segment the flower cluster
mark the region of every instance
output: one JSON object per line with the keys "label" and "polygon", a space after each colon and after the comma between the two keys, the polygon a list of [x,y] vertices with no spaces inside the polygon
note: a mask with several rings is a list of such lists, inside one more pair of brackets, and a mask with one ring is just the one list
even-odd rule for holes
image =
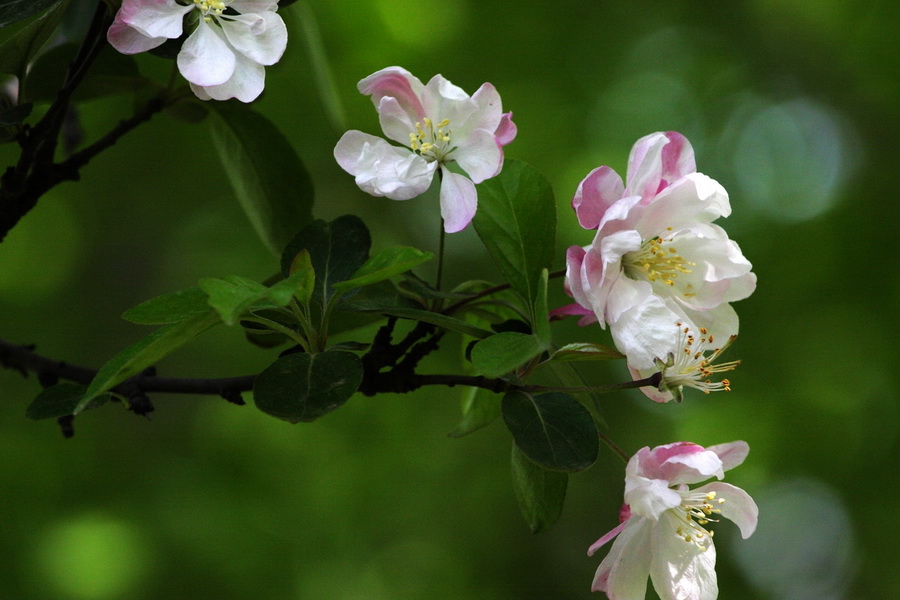
{"label": "flower cluster", "polygon": [[[423,194],[430,186],[436,170],[441,178],[440,205],[445,231],[449,233],[461,231],[470,223],[477,209],[477,193],[474,185],[500,173],[503,162],[503,147],[515,138],[516,132],[511,113],[503,113],[500,96],[492,84],[486,82],[471,97],[441,75],[436,75],[426,85],[402,67],[388,67],[359,81],[358,91],[370,96],[378,112],[382,130],[389,139],[401,144],[403,148],[393,146],[381,138],[354,130],[345,133],[334,148],[334,156],[341,167],[355,177],[358,186],[370,195],[398,200],[407,200]],[[468,176],[453,172],[447,167],[455,162]]]}
{"label": "flower cluster", "polygon": [[120,52],[127,54],[139,53],[161,46],[166,40],[182,37],[185,23],[193,30],[184,42],[177,57],[178,69],[189,83],[193,92],[202,100],[236,98],[243,102],[253,101],[262,93],[265,81],[265,67],[277,63],[286,48],[287,31],[282,18],[277,14],[278,0],[192,0],[182,3],[171,0],[124,0],[107,35],[108,41]]}
{"label": "flower cluster", "polygon": [[738,318],[730,303],[747,297],[755,290],[756,278],[737,244],[713,220],[730,215],[729,195],[718,182],[696,171],[693,149],[685,137],[675,132],[654,133],[638,140],[630,154],[626,181],[606,165],[593,170],[579,185],[572,204],[581,227],[597,232],[588,247],[571,246],[567,253],[566,289],[578,304],[560,309],[558,313],[583,315],[581,324],[598,321],[602,327],[609,326],[616,347],[627,356],[629,368],[637,377],[665,368],[660,390],[644,392],[658,402],[679,397],[681,386],[687,385],[709,391],[728,387],[711,385],[707,378],[710,373],[735,367],[733,362],[717,369],[711,367],[712,360],[725,348],[715,346],[715,339],[727,343],[738,333]]}
{"label": "flower cluster", "polygon": [[747,538],[755,531],[758,515],[757,506],[746,492],[732,485],[715,481],[690,490],[689,485],[703,482],[713,477],[722,480],[725,471],[740,465],[750,450],[745,442],[738,441],[704,448],[688,441],[639,450],[626,465],[624,505],[620,515],[621,523],[594,543],[588,550],[589,556],[615,538],[612,548],[596,570],[592,590],[605,592],[609,600],[643,600],[648,576],[661,600],[714,600],[718,593],[715,565],[716,555],[711,526],[723,517],[732,521],[739,527],[742,537]]}

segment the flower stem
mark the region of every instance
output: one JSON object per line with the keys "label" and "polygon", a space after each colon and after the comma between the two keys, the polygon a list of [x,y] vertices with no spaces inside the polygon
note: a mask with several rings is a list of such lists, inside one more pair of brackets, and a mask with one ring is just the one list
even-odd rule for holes
{"label": "flower stem", "polygon": [[605,434],[598,430],[598,435],[600,439],[611,450],[623,460],[627,464],[629,457],[614,441]]}

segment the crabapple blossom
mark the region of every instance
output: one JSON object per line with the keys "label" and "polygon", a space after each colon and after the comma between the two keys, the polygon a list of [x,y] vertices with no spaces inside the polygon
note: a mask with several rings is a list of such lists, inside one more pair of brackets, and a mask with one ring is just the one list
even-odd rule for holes
{"label": "crabapple blossom", "polygon": [[265,81],[265,67],[277,63],[286,48],[287,31],[282,18],[277,14],[278,0],[189,0],[184,4],[171,0],[124,0],[107,34],[107,39],[120,53],[133,54],[156,48],[168,40],[182,36],[185,19],[193,30],[184,42],[177,57],[178,68],[197,97],[203,100],[236,98],[243,102],[253,101],[262,93]]}
{"label": "crabapple blossom", "polygon": [[[436,170],[441,180],[440,203],[445,232],[459,232],[470,223],[477,209],[477,192],[474,185],[500,173],[503,162],[503,147],[515,138],[516,132],[511,113],[503,113],[500,96],[492,84],[486,82],[471,96],[438,74],[425,85],[405,69],[396,66],[383,69],[358,82],[359,92],[370,96],[377,110],[383,132],[388,139],[401,144],[403,148],[397,147],[378,137],[354,130],[345,133],[334,148],[334,156],[341,167],[355,177],[358,186],[370,195],[398,200],[407,200],[423,194],[430,186]],[[447,167],[455,162],[466,174],[458,174]]]}
{"label": "crabapple blossom", "polygon": [[661,600],[714,600],[718,594],[715,566],[716,554],[710,525],[725,517],[737,525],[744,539],[755,531],[759,510],[750,496],[739,487],[716,481],[691,490],[688,486],[715,477],[721,481],[724,472],[742,463],[750,450],[746,442],[736,441],[706,448],[689,442],[679,442],[652,448],[644,447],[629,460],[626,468],[624,502],[619,525],[591,545],[587,552],[589,556],[615,537],[612,547],[597,569],[591,591],[604,591],[610,600],[644,600],[648,575]]}
{"label": "crabapple blossom", "polygon": [[571,246],[567,253],[566,289],[578,305],[557,309],[556,314],[586,314],[581,323],[598,321],[603,328],[608,325],[617,348],[626,355],[631,370],[649,370],[678,348],[678,329],[673,324],[682,322],[696,332],[703,328],[711,339],[727,340],[738,333],[738,318],[730,303],[747,297],[755,290],[756,277],[738,245],[714,221],[731,213],[728,194],[718,182],[696,171],[692,146],[680,133],[654,133],[638,140],[630,153],[626,183],[610,167],[602,166],[592,171],[578,186],[572,205],[583,228],[597,230],[592,243],[585,247]]}

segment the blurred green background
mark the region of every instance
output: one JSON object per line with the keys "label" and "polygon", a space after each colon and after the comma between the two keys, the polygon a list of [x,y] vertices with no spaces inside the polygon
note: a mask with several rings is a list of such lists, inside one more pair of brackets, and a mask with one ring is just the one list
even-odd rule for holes
{"label": "blurred green background", "polygon": [[[302,27],[315,15],[348,127],[378,134],[376,113],[354,86],[359,79],[387,65],[402,65],[424,80],[439,72],[471,93],[484,81],[495,83],[520,130],[506,154],[530,162],[551,178],[559,201],[559,269],[568,245],[589,243],[568,206],[578,181],[592,168],[605,163],[623,173],[634,140],[654,130],[678,130],[693,142],[699,170],[719,180],[730,192],[734,214],[722,223],[753,263],[760,284],[754,296],[737,304],[743,333],[729,355],[743,359],[730,394],[689,394],[682,405],[653,405],[637,392],[604,397],[608,433],[628,451],[684,439],[707,445],[744,438],[752,446],[749,460],[727,478],[752,493],[762,510],[757,534],[745,542],[730,523],[716,527],[721,597],[736,600],[886,600],[900,597],[900,539],[896,362],[898,267],[889,251],[897,225],[900,3],[886,1],[600,2],[316,0],[284,9],[291,36],[284,60],[267,71],[267,91],[255,107],[284,130],[315,176],[319,218],[356,212],[371,226],[375,248],[402,243],[434,250],[438,226],[436,197],[401,203],[368,197],[334,164],[331,151],[340,134],[321,105]],[[587,559],[586,547],[616,524],[622,489],[622,462],[606,451],[589,471],[572,477],[562,519],[548,532],[532,536],[518,512],[509,477],[510,437],[500,422],[460,440],[446,437],[458,421],[460,390],[428,389],[409,396],[358,397],[317,423],[292,426],[220,399],[157,395],[151,421],[111,406],[76,419],[76,437],[64,441],[54,423],[25,420],[24,409],[38,389],[36,381],[2,370],[0,381],[0,599],[106,600],[111,599],[586,599],[600,555]],[[0,336],[72,363],[97,366],[148,331],[118,319],[123,310],[151,296],[192,286],[199,278],[233,273],[263,279],[277,264],[254,236],[216,163],[207,128],[162,116],[130,135],[83,170],[81,183],[58,186],[0,243]],[[276,353],[248,347],[239,332],[222,327],[158,365],[165,375],[222,376],[259,371]],[[448,238],[448,279],[499,278],[471,229]],[[132,99],[120,97],[82,105],[78,114],[89,141],[130,112]],[[606,333],[567,322],[553,326],[561,341],[604,341]],[[459,357],[458,339],[448,335],[444,351],[427,365],[434,372],[451,370]],[[623,364],[591,369],[598,382],[627,378]],[[141,55],[142,70],[165,79],[169,62]],[[15,161],[14,147],[0,146],[0,166]],[[552,303],[567,302],[557,279]]]}

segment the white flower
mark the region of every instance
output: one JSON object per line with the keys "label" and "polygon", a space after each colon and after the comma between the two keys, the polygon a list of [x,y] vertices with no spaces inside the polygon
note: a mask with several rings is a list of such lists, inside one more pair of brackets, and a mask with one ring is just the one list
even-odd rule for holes
{"label": "white flower", "polygon": [[[370,195],[398,200],[407,200],[423,194],[431,184],[435,171],[439,169],[441,177],[440,204],[446,232],[456,232],[465,228],[474,216],[478,204],[475,184],[498,174],[503,164],[503,147],[514,139],[516,132],[511,113],[502,113],[500,96],[492,84],[486,82],[471,97],[440,75],[435,76],[425,85],[402,67],[387,67],[361,80],[358,85],[360,92],[371,96],[378,112],[382,129],[388,138],[405,146],[399,149],[378,137],[354,130],[345,133],[334,148],[334,156],[341,167],[356,178],[357,185]],[[460,175],[446,168],[454,162],[469,176]]]}
{"label": "white flower", "polygon": [[581,226],[597,231],[592,243],[584,248],[572,246],[567,253],[567,289],[580,306],[593,312],[602,327],[608,325],[617,347],[627,356],[629,367],[638,371],[651,368],[677,347],[675,322],[683,322],[696,332],[703,327],[714,337],[725,341],[738,332],[738,317],[729,303],[749,296],[755,290],[756,278],[737,244],[713,221],[731,213],[727,192],[714,180],[695,171],[694,154],[688,141],[676,132],[650,134],[636,143],[629,157],[627,187],[610,167],[595,168],[580,184],[572,203]]}
{"label": "white flower", "polygon": [[275,64],[281,57],[286,47],[287,31],[282,18],[276,14],[278,0],[190,0],[185,5],[171,0],[124,0],[107,35],[109,42],[119,51],[125,54],[144,52],[182,35],[184,18],[196,26],[185,41],[177,57],[178,70],[189,82],[194,93],[202,100],[236,98],[247,103],[257,98],[264,88],[265,76],[264,66]]}
{"label": "white flower", "polygon": [[739,528],[744,539],[755,531],[759,510],[748,494],[741,489],[726,483],[712,482],[692,490],[687,486],[715,477],[722,480],[725,471],[741,464],[750,450],[745,442],[737,441],[704,448],[688,441],[639,450],[627,463],[625,482],[625,506],[620,516],[622,523],[592,545],[587,552],[589,556],[615,537],[615,541],[596,571],[591,591],[604,591],[610,600],[644,600],[648,575],[661,600],[714,600],[718,594],[715,566],[716,554],[710,527],[722,517],[732,520]]}
{"label": "white flower", "polygon": [[657,358],[654,367],[646,369],[630,368],[634,380],[646,378],[657,372],[661,373],[658,388],[642,387],[642,391],[654,401],[662,403],[674,400],[681,403],[684,386],[697,389],[707,394],[716,391],[731,391],[729,379],[715,381],[711,378],[717,374],[733,370],[740,364],[740,360],[716,363],[717,358],[733,343],[737,336],[732,334],[722,345],[716,345],[718,340],[704,327],[695,332],[688,325],[679,322],[675,324],[676,336],[674,350],[668,353],[665,359]]}

